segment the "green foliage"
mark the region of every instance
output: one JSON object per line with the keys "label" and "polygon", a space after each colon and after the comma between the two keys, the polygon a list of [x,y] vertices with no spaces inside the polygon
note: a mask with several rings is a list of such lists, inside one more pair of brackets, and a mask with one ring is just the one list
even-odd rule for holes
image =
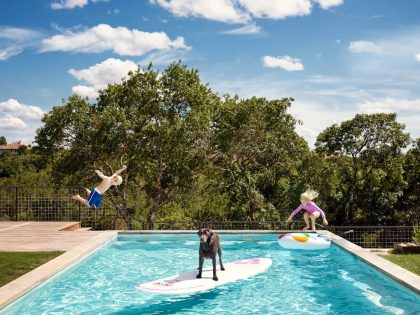
{"label": "green foliage", "polygon": [[319,195],[315,201],[321,208],[325,210],[328,220],[333,224],[341,221],[343,210],[343,200],[345,199],[347,188],[346,181],[349,177],[349,159],[346,157],[325,157],[314,152],[310,152],[305,157],[299,170],[299,175],[295,180],[297,188],[294,192],[293,197],[293,204],[288,207],[296,208],[301,193],[307,189],[311,188],[319,192]]}
{"label": "green foliage", "polygon": [[399,195],[399,199],[397,207],[399,209],[397,219],[401,222],[409,224],[413,222],[420,222],[420,147],[420,138],[418,138],[413,142],[412,146],[405,156],[402,175],[407,184],[401,195]]}
{"label": "green foliage", "polygon": [[239,220],[251,220],[278,219],[282,216],[276,209],[284,209],[284,206],[290,204],[288,193],[293,187],[292,180],[297,177],[299,167],[303,158],[309,151],[306,143],[295,131],[296,120],[287,111],[294,99],[288,98],[270,101],[264,98],[239,99],[237,96],[233,97],[226,95],[222,104],[217,110],[214,121],[214,151],[212,157],[213,166],[220,172],[220,189],[230,195],[230,209],[227,214],[228,218]]}
{"label": "green foliage", "polygon": [[418,223],[417,222],[414,226],[413,236],[412,238],[415,243],[420,243],[420,224]]}
{"label": "green foliage", "polygon": [[349,167],[351,175],[345,184],[347,193],[344,203],[343,223],[348,223],[352,218],[352,208],[360,208],[366,210],[367,221],[385,222],[393,215],[394,207],[406,184],[402,175],[403,160],[402,150],[409,144],[409,135],[403,131],[405,126],[396,121],[396,114],[358,114],[351,120],[342,122],[339,126],[335,125],[329,127],[318,136],[316,144],[316,151],[327,156],[349,157],[351,161]]}
{"label": "green foliage", "polygon": [[4,136],[0,136],[0,145],[7,145],[7,141],[5,137]]}
{"label": "green foliage", "polygon": [[378,241],[378,240],[383,232],[383,229],[381,229],[371,233],[367,233],[367,232],[362,234],[362,239],[363,247],[366,248],[375,247],[375,246]]}
{"label": "green foliage", "polygon": [[23,152],[22,154],[16,155],[6,152],[0,157],[0,186],[6,187],[7,186],[17,186],[21,185],[30,186],[51,185],[50,172],[49,168],[44,166],[41,161],[42,157],[38,153],[37,149],[35,148],[32,150]]}

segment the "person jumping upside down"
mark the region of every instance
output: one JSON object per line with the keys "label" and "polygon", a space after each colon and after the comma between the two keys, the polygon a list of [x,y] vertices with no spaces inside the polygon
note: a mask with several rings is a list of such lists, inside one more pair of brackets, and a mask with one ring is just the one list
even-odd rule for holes
{"label": "person jumping upside down", "polygon": [[79,201],[85,205],[91,208],[96,208],[96,209],[100,208],[101,203],[103,194],[112,186],[119,186],[122,182],[122,178],[119,174],[128,168],[124,165],[123,167],[110,176],[105,176],[101,171],[97,170],[95,171],[98,176],[102,179],[101,183],[91,191],[89,189],[85,189],[89,196],[87,200],[78,195],[73,196],[72,198]]}

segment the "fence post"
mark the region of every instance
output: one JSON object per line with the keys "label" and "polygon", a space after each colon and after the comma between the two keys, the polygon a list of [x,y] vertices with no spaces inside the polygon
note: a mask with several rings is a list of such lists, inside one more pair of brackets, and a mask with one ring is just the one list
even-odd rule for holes
{"label": "fence post", "polygon": [[15,210],[16,221],[18,221],[18,209],[19,205],[18,196],[18,187],[15,187],[15,204],[16,212]]}
{"label": "fence post", "polygon": [[[81,224],[81,204],[82,203],[78,202],[78,220]],[[81,188],[79,187],[78,187],[78,193],[80,196],[81,192]]]}

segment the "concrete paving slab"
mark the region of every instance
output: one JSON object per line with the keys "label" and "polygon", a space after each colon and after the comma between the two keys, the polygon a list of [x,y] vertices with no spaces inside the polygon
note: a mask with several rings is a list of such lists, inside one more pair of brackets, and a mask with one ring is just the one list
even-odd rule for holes
{"label": "concrete paving slab", "polygon": [[8,222],[0,221],[0,251],[16,252],[27,251],[66,251],[70,250],[84,242],[89,240],[102,232],[99,231],[88,231],[84,230],[64,231],[68,229],[72,230],[75,227],[80,226],[79,222]]}

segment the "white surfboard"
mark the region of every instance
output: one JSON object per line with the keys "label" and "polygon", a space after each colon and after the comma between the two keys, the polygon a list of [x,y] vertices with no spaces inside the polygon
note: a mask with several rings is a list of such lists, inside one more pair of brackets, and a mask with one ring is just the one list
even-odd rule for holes
{"label": "white surfboard", "polygon": [[250,259],[236,261],[224,264],[225,271],[221,271],[218,264],[217,273],[218,281],[212,280],[213,272],[212,268],[207,269],[203,269],[202,278],[197,279],[198,269],[174,276],[145,283],[135,286],[137,289],[154,293],[163,294],[181,294],[207,290],[230,282],[250,277],[262,272],[269,268],[272,263],[271,259],[265,258],[252,258]]}

